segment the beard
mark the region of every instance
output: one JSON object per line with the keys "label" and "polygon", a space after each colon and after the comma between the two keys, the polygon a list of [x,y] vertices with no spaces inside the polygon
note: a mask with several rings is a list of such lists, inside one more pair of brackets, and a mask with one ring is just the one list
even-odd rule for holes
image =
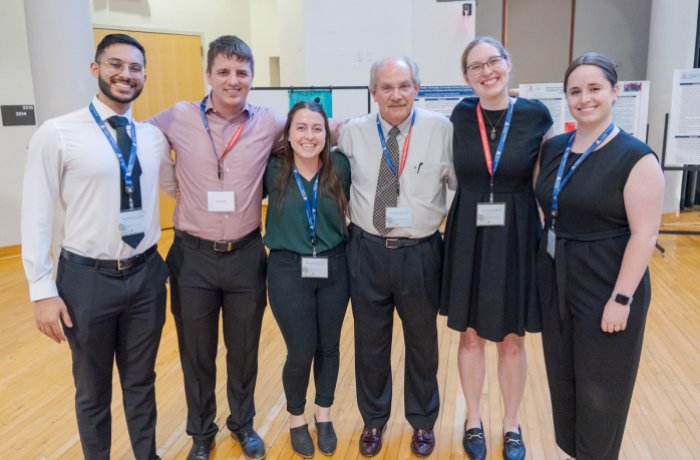
{"label": "beard", "polygon": [[135,89],[135,92],[131,96],[125,97],[120,97],[116,95],[111,91],[110,86],[110,82],[104,79],[101,74],[98,78],[98,85],[101,92],[109,99],[115,102],[122,104],[129,103],[135,100],[140,95],[143,90],[143,85]]}

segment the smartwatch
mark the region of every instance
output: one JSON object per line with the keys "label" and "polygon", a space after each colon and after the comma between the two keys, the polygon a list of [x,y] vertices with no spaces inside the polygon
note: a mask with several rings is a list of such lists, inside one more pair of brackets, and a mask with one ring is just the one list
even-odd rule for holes
{"label": "smartwatch", "polygon": [[626,306],[631,304],[633,299],[633,297],[631,296],[627,296],[623,294],[619,293],[617,293],[614,298],[614,301],[619,304],[624,305]]}

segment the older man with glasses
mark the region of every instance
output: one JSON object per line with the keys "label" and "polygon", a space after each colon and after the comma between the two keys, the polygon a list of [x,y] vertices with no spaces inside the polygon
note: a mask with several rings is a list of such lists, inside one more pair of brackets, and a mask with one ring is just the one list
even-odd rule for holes
{"label": "older man with glasses", "polygon": [[438,228],[446,213],[446,186],[453,188],[456,183],[452,161],[452,125],[443,115],[413,107],[420,84],[418,66],[408,57],[391,57],[374,63],[371,68],[369,89],[379,107],[379,111],[350,121],[342,128],[339,145],[350,161],[352,180],[349,208],[352,223],[351,238],[347,251],[351,285],[351,300],[355,323],[355,355],[358,405],[365,425],[360,441],[360,453],[365,456],[378,455],[382,446],[382,436],[391,410],[392,378],[390,361],[392,328],[395,308],[403,324],[405,347],[405,414],[414,431],[411,446],[414,454],[424,457],[430,455],[435,443],[433,428],[440,407],[437,382],[438,354],[436,319],[438,308],[443,243]]}

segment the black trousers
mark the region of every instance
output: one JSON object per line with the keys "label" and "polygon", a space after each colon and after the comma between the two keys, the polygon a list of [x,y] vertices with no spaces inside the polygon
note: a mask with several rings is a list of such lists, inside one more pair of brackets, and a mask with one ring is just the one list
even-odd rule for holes
{"label": "black trousers", "polygon": [[358,406],[367,427],[383,427],[389,419],[392,395],[391,350],[394,307],[402,321],[405,347],[405,416],[413,428],[432,429],[439,411],[439,398],[436,374],[438,367],[438,346],[436,320],[438,307],[443,245],[441,236],[437,233],[427,241],[406,248],[388,249],[383,245],[363,237],[361,230],[354,225],[347,253],[351,291],[351,302],[355,323],[355,358]]}
{"label": "black trousers", "polygon": [[266,253],[259,233],[245,245],[228,253],[215,252],[211,247],[192,238],[176,236],[166,260],[171,271],[171,305],[177,331],[188,410],[186,432],[196,440],[207,440],[217,434],[215,385],[216,381],[216,358],[218,342],[219,317],[223,317],[223,334],[227,352],[227,394],[230,412],[226,425],[233,432],[252,426],[255,413],[254,396],[258,365],[258,352],[263,313],[266,305],[265,287]]}
{"label": "black trousers", "polygon": [[[578,460],[616,460],[619,455],[641,355],[645,323],[650,301],[650,284],[648,270],[635,291],[626,330],[612,334],[603,332],[600,327],[603,310],[612,290],[619,265],[594,271],[578,263],[580,254],[599,254],[606,250],[594,247],[597,243],[569,243],[567,251],[565,288],[540,283],[540,294],[550,289],[555,295],[542,301],[542,336],[545,361],[551,397],[556,441],[560,448]],[[541,246],[538,260],[540,281],[554,278],[554,265]],[[558,295],[563,295],[566,303],[566,313],[559,312]],[[557,246],[556,256],[562,258],[565,254],[563,246]]]}
{"label": "black trousers", "polygon": [[339,345],[342,326],[349,298],[349,287],[344,242],[333,249],[317,255],[321,257],[328,257],[328,279],[301,278],[301,254],[281,250],[271,250],[268,263],[268,287],[270,306],[282,333],[287,347],[287,356],[283,371],[283,384],[287,401],[287,411],[293,415],[302,415],[304,411],[312,361],[316,391],[315,403],[322,407],[330,407],[333,403],[339,368]]}
{"label": "black trousers", "polygon": [[154,367],[165,316],[167,267],[158,253],[154,251],[140,266],[124,271],[84,266],[61,258],[58,265],[57,284],[60,297],[64,300],[73,323],[73,328],[63,328],[72,352],[73,374],[76,388],[75,401],[78,426],[84,457],[89,460],[110,458],[111,430],[112,371],[115,359],[121,382],[126,422],[135,459],[157,459],[155,438],[156,408],[154,385],[155,377]]}

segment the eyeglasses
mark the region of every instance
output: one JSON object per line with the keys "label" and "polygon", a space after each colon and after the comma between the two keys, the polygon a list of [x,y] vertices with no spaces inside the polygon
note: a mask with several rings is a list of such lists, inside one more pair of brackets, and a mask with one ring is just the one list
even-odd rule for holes
{"label": "eyeglasses", "polygon": [[108,67],[111,72],[115,73],[121,73],[126,66],[130,73],[136,75],[142,75],[145,70],[143,65],[138,63],[127,63],[119,59],[113,58],[100,62],[96,62],[99,64],[104,64]]}
{"label": "eyeglasses", "polygon": [[401,94],[405,95],[410,93],[414,89],[414,85],[410,83],[406,82],[401,84],[398,86],[387,85],[383,85],[377,88],[380,93],[387,96],[393,94],[395,90],[398,90]]}
{"label": "eyeglasses", "polygon": [[491,69],[497,69],[501,67],[503,63],[504,58],[503,54],[489,58],[487,62],[479,63],[472,63],[466,67],[468,73],[476,74],[481,73],[484,69],[486,65]]}

